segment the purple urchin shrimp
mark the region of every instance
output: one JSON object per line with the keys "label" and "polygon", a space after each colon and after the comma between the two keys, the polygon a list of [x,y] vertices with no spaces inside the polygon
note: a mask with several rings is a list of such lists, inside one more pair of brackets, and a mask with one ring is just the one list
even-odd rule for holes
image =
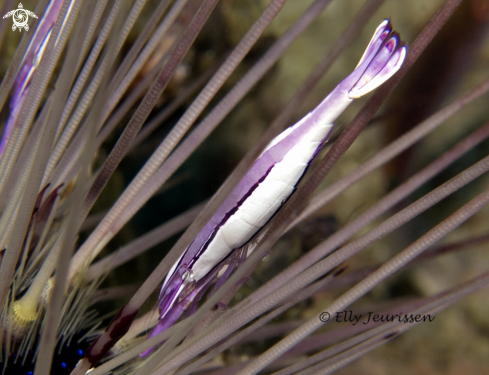
{"label": "purple urchin shrimp", "polygon": [[[284,131],[272,140],[228,197],[170,270],[163,284],[159,298],[160,321],[151,333],[150,337],[157,335],[173,325],[188,308],[188,314],[195,310],[196,304],[210,285],[219,277],[218,286],[228,277],[235,266],[244,261],[245,255],[235,253],[254,238],[294,192],[305,171],[326,141],[333,128],[333,122],[353,100],[366,94],[378,87],[399,70],[405,58],[407,49],[401,41],[397,33],[393,32],[389,20],[384,20],[376,30],[365,52],[355,70],[346,78],[313,110],[297,123]],[[141,354],[147,355],[152,348]]]}

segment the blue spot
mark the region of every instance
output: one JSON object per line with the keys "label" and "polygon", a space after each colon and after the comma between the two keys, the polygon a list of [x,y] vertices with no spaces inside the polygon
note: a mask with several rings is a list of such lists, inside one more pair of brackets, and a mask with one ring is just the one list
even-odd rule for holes
{"label": "blue spot", "polygon": [[63,362],[62,361],[61,366],[64,368],[66,368],[66,364]]}
{"label": "blue spot", "polygon": [[33,373],[34,372],[31,371],[27,372],[27,375],[32,375]]}
{"label": "blue spot", "polygon": [[78,349],[78,353],[81,357],[83,355],[83,351],[80,349]]}

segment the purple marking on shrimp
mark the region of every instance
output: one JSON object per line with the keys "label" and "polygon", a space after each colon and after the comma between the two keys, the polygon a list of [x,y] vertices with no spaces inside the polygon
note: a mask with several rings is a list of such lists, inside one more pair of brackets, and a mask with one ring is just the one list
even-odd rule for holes
{"label": "purple marking on shrimp", "polygon": [[[159,321],[157,325],[148,336],[148,338],[153,337],[171,327],[180,317],[186,310],[188,316],[192,315],[196,310],[198,301],[200,300],[207,289],[212,283],[220,270],[224,264],[214,268],[208,275],[207,275],[194,285],[196,286],[183,298],[175,303]],[[154,348],[150,348],[139,355],[142,357],[148,355]],[[161,311],[161,304],[160,306],[160,313]]]}

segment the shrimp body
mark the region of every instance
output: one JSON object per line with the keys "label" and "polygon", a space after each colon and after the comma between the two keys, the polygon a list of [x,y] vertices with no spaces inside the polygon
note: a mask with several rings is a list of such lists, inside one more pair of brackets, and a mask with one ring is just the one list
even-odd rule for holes
{"label": "shrimp body", "polygon": [[[394,74],[402,66],[406,53],[406,47],[401,43],[397,34],[393,32],[388,20],[384,20],[376,31],[356,69],[346,78],[313,110],[297,123],[284,131],[272,140],[228,197],[197,236],[192,243],[170,270],[164,282],[160,295],[160,321],[150,336],[154,336],[171,326],[197,297],[201,297],[203,293],[218,275],[219,270],[223,268],[227,259],[238,249],[245,245],[258,233],[294,192],[296,187],[307,168],[326,141],[333,128],[333,122],[355,98],[359,98],[379,86]],[[150,350],[141,355],[146,355]]]}

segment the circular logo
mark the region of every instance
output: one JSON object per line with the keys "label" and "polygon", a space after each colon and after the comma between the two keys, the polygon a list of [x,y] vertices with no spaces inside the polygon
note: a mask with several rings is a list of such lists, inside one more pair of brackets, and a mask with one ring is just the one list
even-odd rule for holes
{"label": "circular logo", "polygon": [[3,16],[4,19],[8,17],[12,16],[13,23],[12,30],[14,31],[19,28],[19,33],[24,28],[27,32],[29,29],[28,23],[29,16],[33,17],[37,19],[38,18],[33,12],[23,9],[23,5],[19,2],[18,8],[9,12]]}

